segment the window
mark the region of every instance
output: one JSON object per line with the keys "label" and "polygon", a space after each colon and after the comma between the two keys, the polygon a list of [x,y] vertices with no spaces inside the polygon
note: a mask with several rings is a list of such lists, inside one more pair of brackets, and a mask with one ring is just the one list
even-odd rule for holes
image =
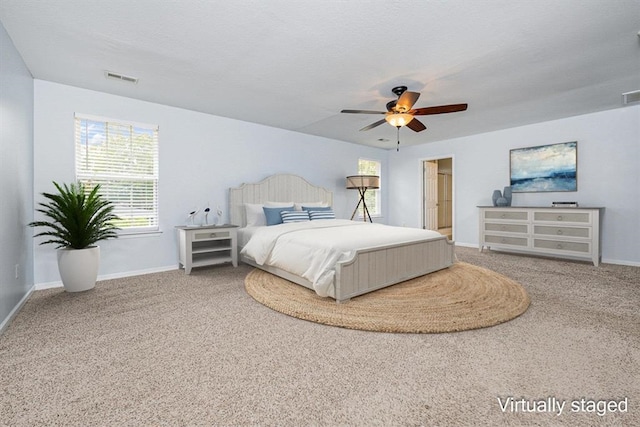
{"label": "window", "polygon": [[91,188],[97,184],[101,184],[101,194],[115,205],[114,213],[121,219],[115,224],[127,233],[158,231],[158,126],[124,122],[95,117],[76,115],[75,120],[76,180]]}
{"label": "window", "polygon": [[[367,190],[365,194],[365,201],[369,211],[372,216],[381,216],[380,197],[380,189],[374,190]],[[359,159],[358,164],[358,174],[363,175],[375,175],[380,176],[381,164],[379,161],[362,159]],[[381,178],[381,187],[382,185],[382,176]]]}

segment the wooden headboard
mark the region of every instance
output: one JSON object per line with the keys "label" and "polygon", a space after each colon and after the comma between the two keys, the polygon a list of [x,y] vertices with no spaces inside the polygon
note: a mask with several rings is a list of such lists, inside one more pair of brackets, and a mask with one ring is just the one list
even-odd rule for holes
{"label": "wooden headboard", "polygon": [[246,225],[245,211],[244,204],[249,203],[261,204],[268,201],[275,202],[292,202],[296,203],[309,202],[323,202],[331,206],[333,205],[333,197],[332,192],[322,187],[314,186],[300,176],[289,174],[277,174],[268,177],[257,183],[246,183],[234,188],[230,188],[229,192],[230,220],[231,224],[238,225],[242,227]]}

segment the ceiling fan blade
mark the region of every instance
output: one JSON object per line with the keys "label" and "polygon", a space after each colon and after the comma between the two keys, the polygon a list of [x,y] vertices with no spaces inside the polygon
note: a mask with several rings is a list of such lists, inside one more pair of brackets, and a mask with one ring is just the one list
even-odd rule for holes
{"label": "ceiling fan blade", "polygon": [[402,112],[408,112],[412,107],[418,99],[421,93],[405,91],[398,99],[395,107],[395,111]]}
{"label": "ceiling fan blade", "polygon": [[426,126],[416,118],[413,119],[405,126],[416,132],[418,132],[422,131],[426,129]]}
{"label": "ceiling fan blade", "polygon": [[377,111],[367,110],[353,110],[345,109],[340,112],[342,113],[346,113],[365,114],[386,114],[386,112]]}
{"label": "ceiling fan blade", "polygon": [[446,105],[430,107],[420,108],[410,111],[411,114],[416,115],[430,115],[448,113],[463,111],[467,109],[468,104],[454,104],[450,105]]}
{"label": "ceiling fan blade", "polygon": [[386,122],[386,120],[384,119],[382,119],[367,126],[361,129],[360,130],[360,131],[364,131],[369,130],[378,126]]}

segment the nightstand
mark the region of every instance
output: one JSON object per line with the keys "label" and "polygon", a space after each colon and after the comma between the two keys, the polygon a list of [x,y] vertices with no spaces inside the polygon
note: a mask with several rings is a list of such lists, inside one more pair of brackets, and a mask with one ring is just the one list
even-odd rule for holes
{"label": "nightstand", "polygon": [[186,274],[190,274],[192,268],[197,267],[214,265],[231,262],[234,267],[238,266],[237,255],[237,226],[229,224],[217,226],[177,226],[179,245],[179,267],[184,268]]}

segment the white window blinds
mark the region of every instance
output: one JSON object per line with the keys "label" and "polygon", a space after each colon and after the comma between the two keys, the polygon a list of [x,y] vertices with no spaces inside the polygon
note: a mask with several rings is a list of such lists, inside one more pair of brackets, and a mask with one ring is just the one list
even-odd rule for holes
{"label": "white window blinds", "polygon": [[76,179],[88,188],[92,188],[97,184],[101,185],[101,194],[115,205],[114,213],[121,219],[115,224],[126,232],[142,232],[158,230],[158,126],[124,122],[75,114]]}

